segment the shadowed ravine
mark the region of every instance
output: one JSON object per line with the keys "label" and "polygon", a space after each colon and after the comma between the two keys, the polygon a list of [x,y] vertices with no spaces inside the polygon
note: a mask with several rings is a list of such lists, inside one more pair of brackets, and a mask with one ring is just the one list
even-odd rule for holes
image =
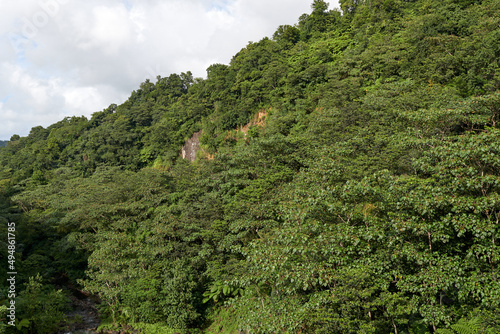
{"label": "shadowed ravine", "polygon": [[66,284],[63,288],[69,290],[71,293],[69,298],[71,302],[71,310],[65,314],[65,318],[68,324],[57,333],[59,334],[81,334],[96,333],[96,330],[100,323],[98,313],[96,306],[96,301],[92,297],[85,294],[81,291],[70,284]]}

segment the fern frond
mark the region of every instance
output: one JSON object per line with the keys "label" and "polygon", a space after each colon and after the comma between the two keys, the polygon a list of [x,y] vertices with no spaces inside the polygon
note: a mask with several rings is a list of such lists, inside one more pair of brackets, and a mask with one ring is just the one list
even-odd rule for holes
{"label": "fern frond", "polygon": [[460,319],[457,323],[451,326],[451,328],[457,332],[459,334],[477,334],[480,328],[480,319],[476,317],[470,320],[466,320],[465,318]]}

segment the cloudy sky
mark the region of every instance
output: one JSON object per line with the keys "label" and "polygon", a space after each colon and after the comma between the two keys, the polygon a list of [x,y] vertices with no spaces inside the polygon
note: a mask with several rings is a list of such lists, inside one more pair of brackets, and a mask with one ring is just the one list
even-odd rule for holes
{"label": "cloudy sky", "polygon": [[[90,116],[93,112],[102,110],[112,103],[121,104],[147,77],[156,83],[156,75],[166,76],[170,74],[191,71],[195,77],[205,77],[207,67],[214,63],[229,63],[232,56],[251,41],[256,42],[266,36],[270,37],[280,24],[295,24],[302,13],[310,13],[311,0],[84,0],[0,0],[0,140],[7,140],[14,134],[25,136],[33,126],[41,125],[45,127],[68,116],[81,115]],[[338,6],[336,1],[330,1],[330,8]]]}

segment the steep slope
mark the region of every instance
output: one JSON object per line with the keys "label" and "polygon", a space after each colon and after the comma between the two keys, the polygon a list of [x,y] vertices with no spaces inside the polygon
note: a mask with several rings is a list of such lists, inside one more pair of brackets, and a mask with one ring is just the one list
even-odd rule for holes
{"label": "steep slope", "polygon": [[[43,303],[57,293],[50,285],[52,279],[63,273],[100,298],[104,327],[118,329],[141,328],[147,332],[185,331],[269,333],[424,333],[452,327],[454,323],[498,332],[500,296],[498,281],[500,196],[499,70],[500,4],[493,0],[400,1],[396,0],[341,1],[342,12],[329,9],[323,1],[314,0],[311,13],[302,15],[295,26],[279,26],[274,36],[246,46],[227,64],[214,64],[207,69],[207,79],[194,79],[189,72],[143,83],[122,106],[112,105],[88,119],[72,117],[45,128],[35,127],[27,137],[14,138],[0,152],[1,220],[17,222],[18,232],[19,285],[40,274],[20,296],[19,316],[40,332],[49,328],[41,319],[48,311],[55,316],[63,309],[64,299],[46,309]],[[205,153],[190,161],[182,159],[182,146],[194,137]],[[42,303],[30,308],[26,301],[36,295]]]}

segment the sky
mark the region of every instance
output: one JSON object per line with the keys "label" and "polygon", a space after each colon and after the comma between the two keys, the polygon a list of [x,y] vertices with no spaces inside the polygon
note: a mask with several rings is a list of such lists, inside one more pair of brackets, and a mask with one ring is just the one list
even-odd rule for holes
{"label": "sky", "polygon": [[[267,36],[271,37],[279,25],[297,23],[300,15],[311,12],[311,0],[84,0],[0,0],[0,140],[7,140],[14,134],[26,136],[32,127],[40,125],[46,127],[68,116],[91,116],[94,112],[103,110],[113,103],[120,104],[147,79],[156,82],[157,75],[165,77],[171,74],[191,71],[195,77],[206,77],[206,68],[213,63],[228,64],[233,56],[251,41],[256,42]],[[338,7],[337,1],[330,1],[330,8]]]}

